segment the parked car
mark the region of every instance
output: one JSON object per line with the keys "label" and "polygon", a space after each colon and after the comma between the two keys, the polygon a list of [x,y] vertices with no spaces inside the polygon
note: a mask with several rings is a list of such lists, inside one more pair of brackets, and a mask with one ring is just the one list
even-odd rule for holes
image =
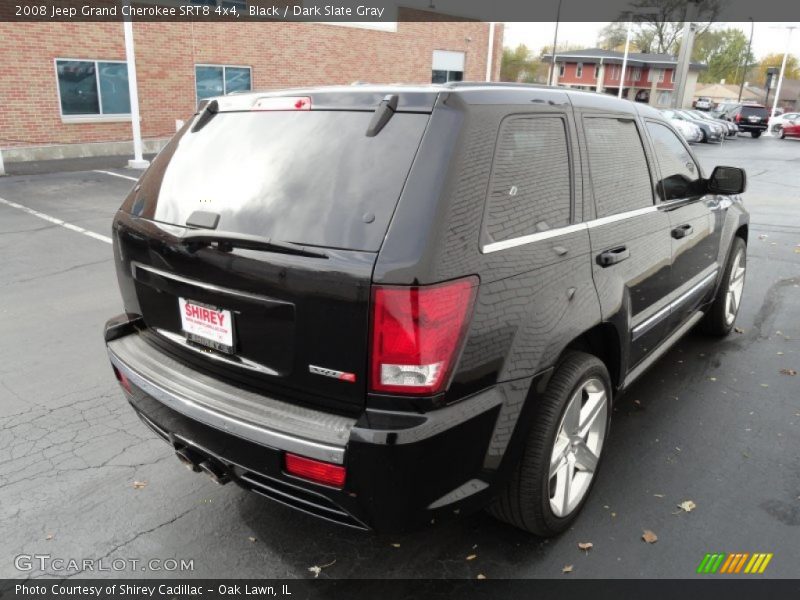
{"label": "parked car", "polygon": [[792,121],[785,121],[779,130],[779,136],[782,140],[788,137],[800,137],[800,118]]}
{"label": "parked car", "polygon": [[684,139],[691,143],[701,142],[703,139],[703,132],[698,126],[688,121],[677,119],[669,119],[670,124],[682,135]]}
{"label": "parked car", "polygon": [[700,128],[702,132],[702,143],[720,142],[723,138],[726,131],[722,126],[697,117],[693,116],[686,112],[681,110],[664,109],[660,112],[668,119],[676,119],[688,122]]}
{"label": "parked car", "polygon": [[771,118],[769,121],[769,127],[771,132],[775,133],[779,133],[782,128],[787,122],[791,122],[800,119],[800,113],[796,112],[791,112],[783,114]]}
{"label": "parked car", "polygon": [[701,110],[706,111],[711,109],[713,104],[710,98],[706,97],[698,97],[693,103],[693,107],[697,109],[697,110]]}
{"label": "parked car", "polygon": [[736,139],[739,130],[738,127],[735,123],[714,117],[710,113],[697,110],[687,110],[686,112],[695,117],[701,119],[720,125],[725,129],[725,134],[727,138]]}
{"label": "parked car", "polygon": [[740,131],[749,132],[753,138],[758,138],[766,130],[769,119],[769,112],[765,106],[753,103],[743,103],[734,107],[725,113],[725,120],[732,121],[738,126]]}
{"label": "parked car", "polygon": [[105,339],[113,370],[137,416],[174,449],[181,462],[221,483],[230,481],[289,506],[346,526],[391,531],[423,526],[485,507],[496,517],[535,534],[551,535],[568,528],[586,501],[603,457],[615,400],[701,320],[708,333],[724,337],[734,326],[744,284],[749,218],[741,200],[746,174],[739,168],[718,166],[708,177],[681,136],[651,107],[596,94],[530,85],[452,84],[420,86],[351,86],[223,96],[209,101],[162,150],[125,199],[113,222],[113,246],[124,311],[105,325]]}

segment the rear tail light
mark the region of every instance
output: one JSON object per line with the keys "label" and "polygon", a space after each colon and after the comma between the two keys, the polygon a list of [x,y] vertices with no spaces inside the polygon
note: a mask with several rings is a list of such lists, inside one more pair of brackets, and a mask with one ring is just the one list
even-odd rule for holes
{"label": "rear tail light", "polygon": [[371,390],[375,392],[426,395],[438,393],[446,387],[463,342],[478,284],[478,277],[470,277],[442,284],[422,287],[378,286],[373,287],[370,370]]}
{"label": "rear tail light", "polygon": [[285,467],[285,471],[289,474],[311,481],[338,488],[342,488],[344,484],[346,476],[346,471],[345,467],[312,459],[289,453],[286,453],[284,461]]}
{"label": "rear tail light", "polygon": [[736,122],[739,123],[741,118],[741,114],[736,114],[735,119]]}
{"label": "rear tail light", "polygon": [[311,110],[311,97],[294,97],[286,96],[284,97],[272,97],[260,98],[252,105],[252,110],[257,111],[307,111]]}
{"label": "rear tail light", "polygon": [[132,390],[130,382],[124,373],[123,373],[115,366],[113,366],[113,370],[116,378],[125,391],[130,394]]}

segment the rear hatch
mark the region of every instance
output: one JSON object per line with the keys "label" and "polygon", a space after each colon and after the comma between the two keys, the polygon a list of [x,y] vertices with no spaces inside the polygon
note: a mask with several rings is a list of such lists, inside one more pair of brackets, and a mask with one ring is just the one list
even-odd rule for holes
{"label": "rear hatch", "polygon": [[769,117],[767,109],[761,106],[748,106],[746,105],[741,108],[739,122],[748,125],[762,125],[766,127],[768,123]]}
{"label": "rear hatch", "polygon": [[142,334],[190,367],[286,400],[348,412],[360,410],[365,398],[371,276],[374,264],[426,127],[435,96],[400,104],[379,132],[366,135],[382,96],[350,92],[350,98],[302,96],[299,103],[259,101],[260,110],[251,110],[252,97],[239,97],[225,109],[221,101],[215,112],[203,111],[163,149],[125,202],[115,220],[115,243],[120,281],[128,312],[141,314],[147,329]]}

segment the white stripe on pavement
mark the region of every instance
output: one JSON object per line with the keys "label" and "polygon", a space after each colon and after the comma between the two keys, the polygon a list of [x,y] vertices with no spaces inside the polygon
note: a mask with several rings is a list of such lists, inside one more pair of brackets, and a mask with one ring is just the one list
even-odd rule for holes
{"label": "white stripe on pavement", "polygon": [[23,211],[36,217],[76,232],[106,243],[112,243],[112,238],[102,235],[43,213],[17,203],[0,198],[0,203]]}
{"label": "white stripe on pavement", "polygon": [[95,170],[92,172],[100,173],[108,175],[126,179],[134,181],[138,181],[139,178],[120,174],[108,171],[100,170]]}

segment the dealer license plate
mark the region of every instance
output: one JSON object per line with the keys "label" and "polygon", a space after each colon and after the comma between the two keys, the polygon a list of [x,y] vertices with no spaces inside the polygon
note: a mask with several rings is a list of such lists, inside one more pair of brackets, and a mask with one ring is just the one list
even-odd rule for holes
{"label": "dealer license plate", "polygon": [[183,332],[188,340],[219,351],[230,354],[234,353],[233,326],[232,311],[219,309],[215,307],[179,297],[179,306]]}

